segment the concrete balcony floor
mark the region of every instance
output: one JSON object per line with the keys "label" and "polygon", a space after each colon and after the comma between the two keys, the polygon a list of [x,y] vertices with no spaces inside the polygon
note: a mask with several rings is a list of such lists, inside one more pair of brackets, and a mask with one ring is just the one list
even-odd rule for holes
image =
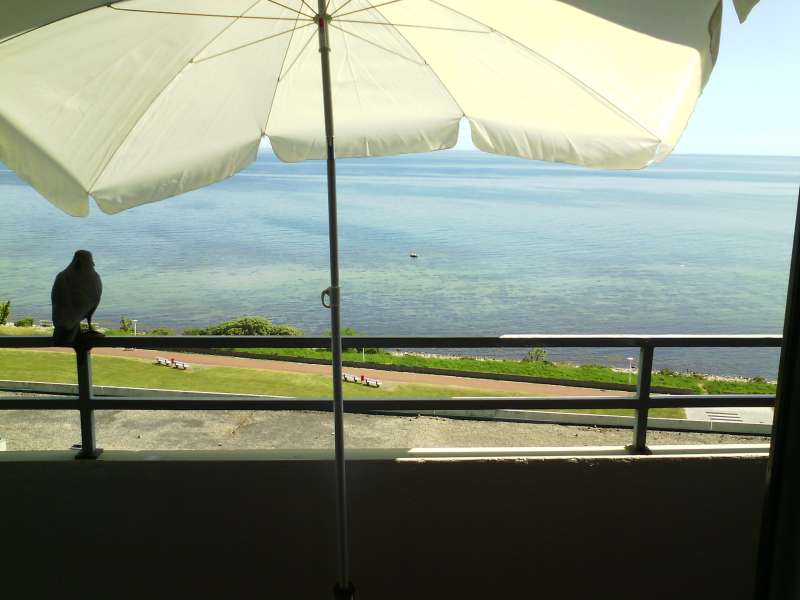
{"label": "concrete balcony floor", "polygon": [[[106,449],[127,450],[199,450],[216,449],[333,448],[333,416],[325,412],[190,411],[96,411],[98,445]],[[631,443],[632,430],[587,426],[497,422],[420,416],[408,417],[349,414],[345,416],[346,444],[352,448],[586,446],[623,446]],[[65,450],[80,440],[78,413],[74,411],[34,411],[10,410],[0,412],[0,437],[6,439],[7,450]],[[768,437],[650,430],[647,438],[651,444],[768,444]]]}
{"label": "concrete balcony floor", "polygon": [[[349,450],[348,473],[352,539],[352,576],[360,598],[401,599],[481,598],[626,599],[750,599],[766,462],[765,454],[684,454],[675,447],[651,456],[567,456],[539,456],[522,448],[505,455],[486,448],[467,454],[446,450]],[[97,460],[75,460],[69,452],[0,452],[4,524],[1,551],[4,596],[24,598],[330,598],[335,576],[334,469],[330,450],[271,450],[219,452],[106,452]]]}

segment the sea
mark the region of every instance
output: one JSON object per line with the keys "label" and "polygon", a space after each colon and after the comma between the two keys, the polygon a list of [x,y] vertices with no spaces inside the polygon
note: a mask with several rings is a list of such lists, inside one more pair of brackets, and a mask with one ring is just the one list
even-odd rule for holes
{"label": "sea", "polygon": [[[782,328],[800,173],[800,157],[676,155],[643,171],[613,172],[454,150],[428,154],[337,161],[343,324],[367,335],[637,334],[780,334]],[[89,218],[73,218],[57,210],[0,163],[0,299],[12,300],[12,318],[50,319],[49,293],[54,276],[70,262],[74,249],[91,249],[105,291],[95,320],[114,327],[122,316],[138,319],[138,328],[202,326],[243,315],[258,315],[300,327],[312,336],[329,330],[329,312],[320,305],[320,292],[330,284],[325,162],[285,164],[264,150],[252,166],[219,184],[108,217],[93,204]],[[776,377],[779,353],[776,349],[657,350],[655,368],[750,377]],[[630,349],[548,349],[548,359],[626,367]],[[459,352],[520,358],[526,350],[466,350]]]}

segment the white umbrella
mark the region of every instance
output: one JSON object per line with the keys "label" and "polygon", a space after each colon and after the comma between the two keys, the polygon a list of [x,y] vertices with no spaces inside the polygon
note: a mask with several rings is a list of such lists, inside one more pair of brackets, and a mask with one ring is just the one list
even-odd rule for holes
{"label": "white umbrella", "polygon": [[[285,0],[129,0],[109,3],[96,0],[3,0],[0,31],[0,159],[56,206],[73,216],[87,215],[90,195],[104,213],[113,213],[204,186],[236,173],[254,160],[262,137],[268,137],[277,156],[286,161],[328,158],[331,285],[323,294],[330,297],[340,536],[339,593],[349,594],[342,426],[341,355],[334,157],[386,155],[444,149],[455,145],[461,118],[469,120],[474,145],[487,152],[613,169],[638,169],[665,158],[675,146],[717,59],[722,0]],[[741,21],[758,0],[734,0]]]}

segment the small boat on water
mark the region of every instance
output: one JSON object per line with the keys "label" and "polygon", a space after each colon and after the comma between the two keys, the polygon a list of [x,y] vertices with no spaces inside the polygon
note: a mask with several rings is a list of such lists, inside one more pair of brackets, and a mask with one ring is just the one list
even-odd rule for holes
{"label": "small boat on water", "polygon": [[412,251],[409,255],[412,258],[417,258],[418,256],[418,254],[417,253]]}

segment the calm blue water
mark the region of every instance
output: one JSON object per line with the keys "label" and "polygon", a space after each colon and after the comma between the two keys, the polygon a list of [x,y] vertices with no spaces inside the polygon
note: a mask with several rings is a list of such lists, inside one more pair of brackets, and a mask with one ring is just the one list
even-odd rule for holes
{"label": "calm blue water", "polygon": [[[800,158],[707,156],[673,156],[661,165],[641,172],[606,172],[487,155],[476,152],[456,151],[385,159],[342,160],[338,163],[344,324],[373,335],[549,333],[781,333],[800,166]],[[106,288],[97,318],[112,325],[123,315],[140,319],[140,327],[203,325],[243,314],[259,314],[319,334],[328,328],[329,313],[319,305],[319,292],[328,285],[328,250],[324,163],[283,164],[267,153],[246,171],[212,187],[109,217],[95,208],[87,220],[62,214],[6,170],[0,170],[0,298],[11,297],[15,317],[49,318],[49,292],[54,275],[67,264],[76,248],[92,249]],[[701,350],[657,353],[656,365],[710,372],[775,376],[778,352]],[[627,350],[600,352],[571,350],[550,352],[552,358],[626,365]]]}

